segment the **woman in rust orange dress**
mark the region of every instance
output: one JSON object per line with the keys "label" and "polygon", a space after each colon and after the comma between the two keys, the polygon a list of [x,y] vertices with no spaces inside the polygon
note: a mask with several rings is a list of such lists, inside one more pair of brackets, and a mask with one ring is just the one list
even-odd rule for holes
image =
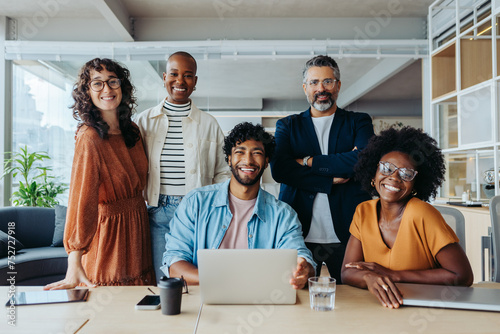
{"label": "woman in rust orange dress", "polygon": [[86,63],[81,70],[73,92],[75,102],[73,106],[74,118],[79,121],[76,137],[76,142],[70,187],[70,194],[64,238],[64,244],[68,254],[68,267],[65,279],[48,285],[44,289],[63,289],[72,288],[78,285],[88,286],[111,285],[141,285],[154,284],[152,265],[149,226],[146,207],[142,195],[147,175],[147,160],[138,128],[130,119],[135,103],[129,71],[113,60],[96,58]]}

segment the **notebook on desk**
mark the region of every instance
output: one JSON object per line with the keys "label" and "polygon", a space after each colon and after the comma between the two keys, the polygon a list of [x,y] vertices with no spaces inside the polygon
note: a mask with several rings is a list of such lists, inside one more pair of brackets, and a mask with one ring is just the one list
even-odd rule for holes
{"label": "notebook on desk", "polygon": [[437,285],[399,283],[396,284],[403,295],[403,305],[412,306],[460,309],[472,310],[493,311],[500,312],[500,289],[484,288],[480,288]]}
{"label": "notebook on desk", "polygon": [[293,249],[203,249],[197,251],[201,301],[205,304],[296,304],[296,290],[288,283],[297,265],[297,250]]}

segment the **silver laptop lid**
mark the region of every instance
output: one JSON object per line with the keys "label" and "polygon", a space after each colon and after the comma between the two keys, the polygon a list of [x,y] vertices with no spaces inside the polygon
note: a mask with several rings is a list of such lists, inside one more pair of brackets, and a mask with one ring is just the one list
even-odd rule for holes
{"label": "silver laptop lid", "polygon": [[495,311],[500,311],[500,289],[463,287],[455,286],[434,285],[401,283],[396,284],[403,295],[403,305],[410,306],[417,306],[443,308],[464,309],[472,310]]}
{"label": "silver laptop lid", "polygon": [[202,249],[197,252],[201,297],[202,303],[207,304],[296,304],[296,290],[288,283],[297,265],[297,249]]}

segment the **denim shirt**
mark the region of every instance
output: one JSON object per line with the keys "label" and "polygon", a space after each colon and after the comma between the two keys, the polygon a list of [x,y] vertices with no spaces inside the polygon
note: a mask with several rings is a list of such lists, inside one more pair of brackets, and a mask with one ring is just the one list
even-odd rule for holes
{"label": "denim shirt", "polygon": [[[218,249],[225,235],[233,216],[230,210],[228,194],[230,179],[225,182],[203,187],[192,191],[186,195],[175,212],[174,216],[170,223],[171,229],[166,235],[166,251],[163,258],[164,272],[168,273],[167,267],[170,267],[173,263],[184,260],[197,266],[197,249]],[[261,188],[258,193],[252,216],[247,225],[248,231],[248,249],[297,249],[299,257],[302,257],[314,267],[316,266],[311,253],[305,245],[302,233],[302,228],[295,211],[287,204],[278,200],[272,195]]]}

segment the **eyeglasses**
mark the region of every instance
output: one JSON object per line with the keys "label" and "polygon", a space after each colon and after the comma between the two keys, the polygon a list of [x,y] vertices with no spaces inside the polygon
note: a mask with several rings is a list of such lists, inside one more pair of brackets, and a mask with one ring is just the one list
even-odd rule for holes
{"label": "eyeglasses", "polygon": [[333,88],[334,84],[338,81],[335,79],[326,79],[322,81],[315,79],[314,80],[310,80],[307,84],[312,87],[317,87],[320,83],[322,84],[324,88],[329,89]]}
{"label": "eyeglasses", "polygon": [[405,181],[409,182],[413,180],[418,173],[418,172],[412,169],[406,168],[400,168],[389,162],[386,162],[380,161],[378,165],[378,170],[379,168],[380,173],[386,176],[389,176],[398,171],[399,177],[404,181]]}
{"label": "eyeglasses", "polygon": [[118,78],[111,78],[105,81],[99,80],[92,80],[90,83],[90,87],[93,91],[98,92],[102,91],[104,88],[104,84],[106,83],[110,89],[116,89],[120,87],[121,85],[121,80]]}

